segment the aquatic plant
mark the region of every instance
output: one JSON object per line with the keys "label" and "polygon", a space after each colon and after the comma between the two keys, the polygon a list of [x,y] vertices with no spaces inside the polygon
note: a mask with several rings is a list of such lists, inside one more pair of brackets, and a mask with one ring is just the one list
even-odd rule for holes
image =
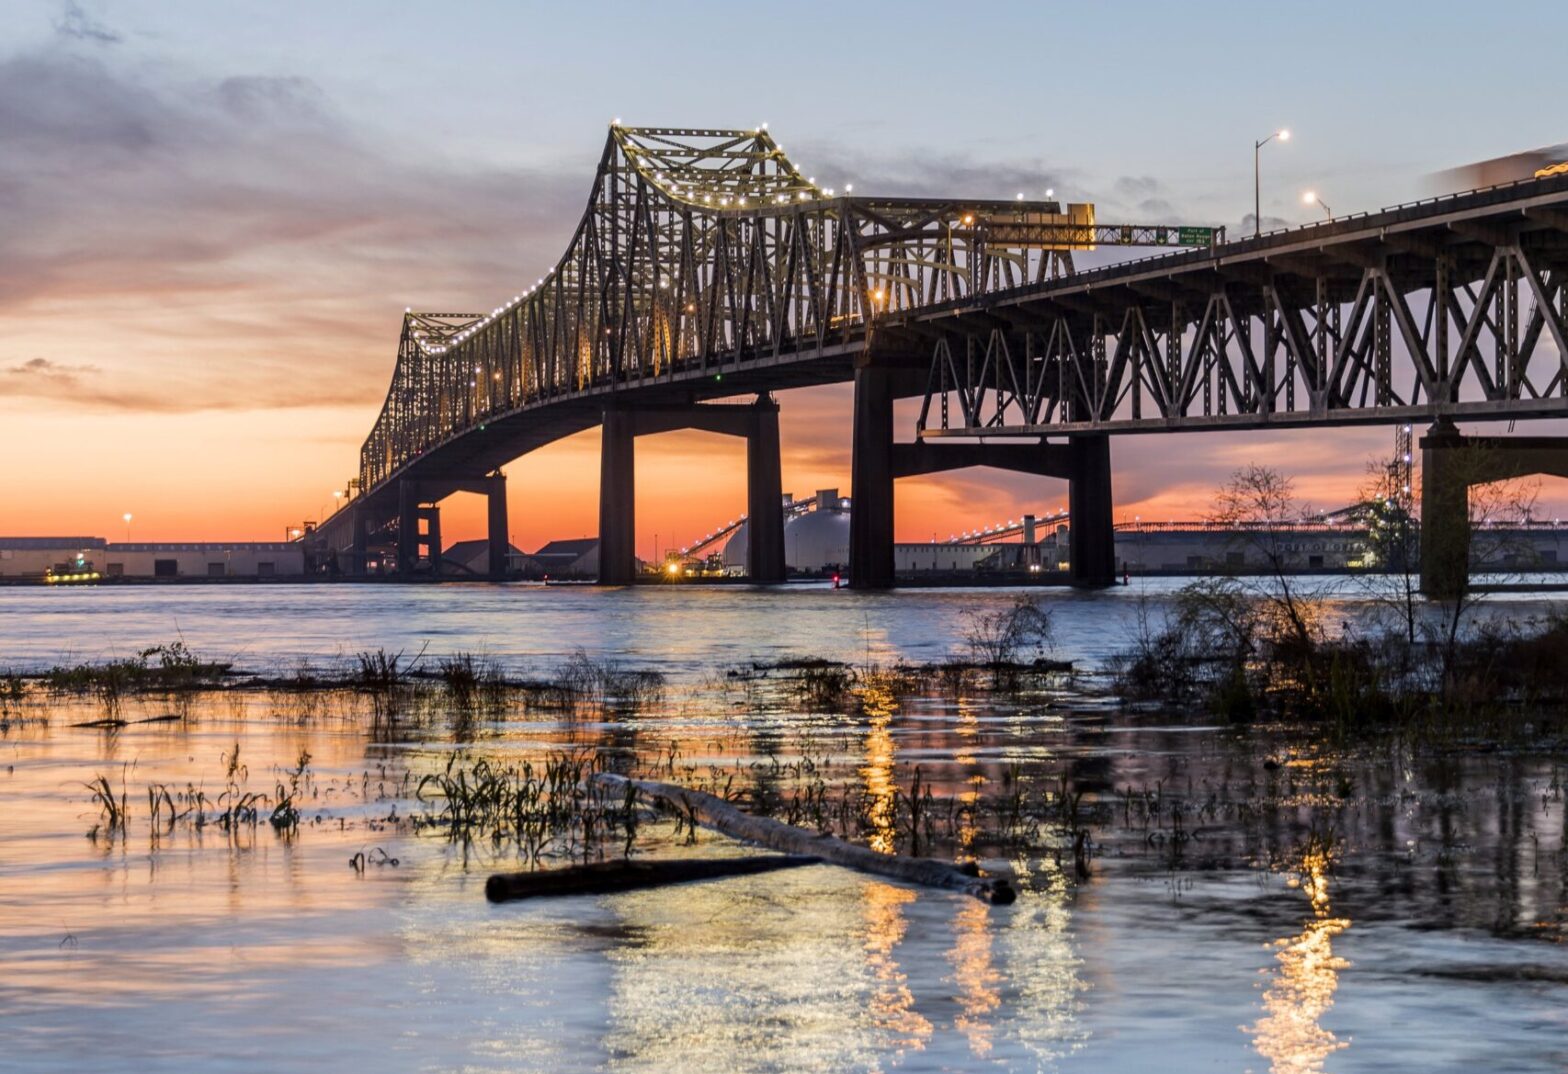
{"label": "aquatic plant", "polygon": [[453,752],[442,769],[422,776],[414,791],[415,799],[431,807],[421,818],[421,824],[441,826],[451,839],[467,842],[484,837],[497,844],[511,841],[527,861],[536,861],[551,850],[584,858],[610,840],[619,839],[628,854],[636,827],[635,808],[588,784],[588,777],[600,768],[597,753],[550,753],[538,767],[530,760],[516,766],[494,763],[485,757],[473,761],[459,752]]}
{"label": "aquatic plant", "polygon": [[622,668],[615,660],[593,658],[580,648],[553,672],[548,680],[523,685],[538,703],[557,708],[570,708],[580,704],[635,709],[656,702],[663,694],[666,680],[661,673],[651,670]]}
{"label": "aquatic plant", "polygon": [[477,704],[493,707],[504,701],[507,685],[506,677],[495,663],[466,652],[459,652],[438,661],[436,673],[453,705],[462,710],[473,709]]}
{"label": "aquatic plant", "polygon": [[[90,791],[90,799],[101,811],[102,829],[111,835],[124,833],[129,816],[128,793],[124,785],[124,774],[122,769],[122,782],[120,790],[116,792],[107,775],[101,774],[83,785]],[[95,836],[99,829],[96,825],[89,834]]]}
{"label": "aquatic plant", "polygon": [[964,639],[975,663],[995,668],[1018,663],[1021,657],[1033,658],[1043,656],[1051,641],[1052,619],[1049,609],[1041,600],[1032,596],[1018,596],[1005,607],[997,610],[970,610],[963,613],[965,625]]}

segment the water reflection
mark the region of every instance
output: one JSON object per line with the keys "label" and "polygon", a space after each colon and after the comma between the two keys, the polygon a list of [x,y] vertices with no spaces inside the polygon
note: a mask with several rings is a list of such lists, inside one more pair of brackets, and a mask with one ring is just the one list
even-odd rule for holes
{"label": "water reflection", "polygon": [[1332,1007],[1340,973],[1351,964],[1333,952],[1333,939],[1350,927],[1349,919],[1332,915],[1329,894],[1330,850],[1315,837],[1303,853],[1299,875],[1290,881],[1307,895],[1312,912],[1300,933],[1275,941],[1277,967],[1262,999],[1264,1014],[1248,1031],[1253,1034],[1256,1051],[1269,1061],[1272,1074],[1313,1074],[1323,1070],[1326,1058],[1349,1045],[1321,1023]]}
{"label": "water reflection", "polygon": [[922,1049],[933,1033],[932,1023],[915,1009],[915,999],[905,974],[894,957],[895,948],[903,941],[908,925],[903,909],[918,897],[913,890],[882,883],[873,883],[867,886],[865,902],[866,933],[865,950],[875,989],[869,1005],[874,1025],[886,1035],[891,1047],[900,1058],[905,1051]]}
{"label": "water reflection", "polygon": [[957,915],[955,943],[949,956],[954,968],[954,981],[957,987],[960,1011],[953,1024],[967,1038],[971,1053],[978,1058],[984,1058],[992,1052],[994,1044],[992,1018],[1002,1001],[997,989],[1003,980],[992,961],[991,911],[987,905],[977,901],[963,907]]}
{"label": "water reflection", "polygon": [[895,754],[891,723],[898,710],[897,698],[890,685],[878,676],[869,676],[859,693],[868,726],[864,738],[864,758],[860,770],[869,802],[867,813],[871,828],[867,835],[868,846],[879,852],[892,854],[896,851],[896,822],[897,788],[894,773]]}

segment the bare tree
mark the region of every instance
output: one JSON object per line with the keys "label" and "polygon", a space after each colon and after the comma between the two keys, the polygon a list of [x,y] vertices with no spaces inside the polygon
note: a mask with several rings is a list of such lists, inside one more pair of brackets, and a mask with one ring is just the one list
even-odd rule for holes
{"label": "bare tree", "polygon": [[1419,576],[1419,525],[1410,507],[1410,490],[1405,487],[1402,460],[1394,457],[1368,460],[1366,481],[1359,490],[1355,513],[1367,527],[1361,579],[1379,614],[1376,625],[1387,629],[1389,618],[1394,620],[1407,648],[1415,646],[1422,618],[1422,601]]}
{"label": "bare tree", "polygon": [[[1282,657],[1302,673],[1309,692],[1316,688],[1315,655],[1322,636],[1323,585],[1302,581],[1299,552],[1293,545],[1302,525],[1311,519],[1296,498],[1292,481],[1274,469],[1254,464],[1238,470],[1217,492],[1214,511],[1208,521],[1232,531],[1231,543],[1243,551],[1236,580],[1242,591],[1257,601],[1262,612],[1263,625],[1277,657]],[[1247,573],[1248,565],[1255,565],[1261,573]]]}

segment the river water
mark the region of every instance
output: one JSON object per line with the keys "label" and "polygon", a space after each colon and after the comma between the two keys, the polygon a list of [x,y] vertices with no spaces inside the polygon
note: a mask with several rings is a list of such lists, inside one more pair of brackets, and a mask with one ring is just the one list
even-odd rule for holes
{"label": "river water", "polygon": [[[1337,750],[1298,728],[1215,728],[1198,713],[1125,712],[1067,682],[1024,699],[928,693],[850,709],[792,703],[731,669],[809,654],[861,664],[939,660],[960,645],[967,613],[1010,601],[1007,591],[909,591],[872,596],[809,586],[768,593],[725,587],[576,588],[342,585],[0,591],[0,670],[120,657],[181,638],[199,654],[263,672],[332,665],[359,651],[486,654],[518,675],[542,675],[578,651],[667,675],[665,695],[635,710],[446,712],[438,699],[400,720],[371,719],[358,702],[268,692],[127,700],[119,728],[81,726],[105,715],[93,698],[35,698],[0,714],[0,1071],[317,1071],[330,1066],[398,1071],[1184,1071],[1561,1070],[1568,1066],[1568,757],[1560,751],[1448,743],[1438,750],[1380,741]],[[1058,844],[965,844],[987,867],[1011,870],[1024,892],[1010,908],[821,867],[617,895],[491,906],[482,895],[489,873],[519,866],[511,849],[412,826],[417,780],[460,755],[518,761],[566,749],[670,760],[672,772],[728,767],[751,774],[810,758],[830,780],[891,796],[917,766],[942,798],[1008,785],[1083,793],[1096,851],[1084,878]],[[1057,655],[1091,668],[1125,645],[1141,616],[1160,613],[1177,581],[1096,593],[1050,592]],[[271,790],[298,770],[307,753],[299,832],[154,821],[146,787]],[[106,834],[85,784],[102,774],[125,791],[131,817],[122,835]],[[738,849],[709,833],[691,847],[666,824],[647,832],[642,854],[731,854]],[[1491,614],[1544,615],[1548,600],[1500,599]],[[1354,619],[1365,599],[1341,584],[1334,612]]]}

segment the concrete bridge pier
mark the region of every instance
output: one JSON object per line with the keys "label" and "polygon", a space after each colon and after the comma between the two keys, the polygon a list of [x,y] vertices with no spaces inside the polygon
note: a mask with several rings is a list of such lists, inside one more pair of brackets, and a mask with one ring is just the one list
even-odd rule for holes
{"label": "concrete bridge pier", "polygon": [[748,518],[747,561],[747,577],[755,584],[780,584],[786,580],[781,454],[779,434],[779,409],[776,402],[760,397],[750,410],[747,433]]}
{"label": "concrete bridge pier", "polygon": [[1067,445],[1067,476],[1069,484],[1069,554],[1071,583],[1076,586],[1091,587],[1113,585],[1116,579],[1114,536],[1112,477],[1108,435],[1101,433],[1073,437]]}
{"label": "concrete bridge pier", "polygon": [[1535,475],[1568,477],[1568,437],[1539,436],[1469,437],[1461,435],[1450,419],[1440,417],[1421,439],[1422,467],[1420,546],[1420,591],[1427,597],[1440,600],[1457,599],[1468,590],[1472,535],[1468,491],[1471,486]]}
{"label": "concrete bridge pier", "polygon": [[347,575],[357,577],[366,575],[370,521],[365,510],[359,504],[350,508],[350,517],[351,535],[345,563],[340,563],[340,569]]}
{"label": "concrete bridge pier", "polygon": [[598,581],[603,585],[629,585],[635,580],[635,453],[636,417],[633,411],[609,406],[603,411],[602,428],[599,522]]}
{"label": "concrete bridge pier", "polygon": [[885,589],[894,586],[894,504],[893,431],[894,371],[868,364],[855,369],[853,405],[849,585],[857,589]]}
{"label": "concrete bridge pier", "polygon": [[746,439],[747,448],[748,578],[763,585],[785,581],[781,462],[777,402],[763,394],[750,404],[706,404],[666,405],[636,408],[606,407],[602,419],[599,554],[599,584],[628,585],[636,579],[635,532],[635,437],[692,428]]}
{"label": "concrete bridge pier", "polygon": [[427,555],[431,566],[430,575],[439,578],[442,549],[439,506],[425,502],[419,482],[405,481],[399,484],[398,545],[398,576],[406,581],[413,577],[421,553]]}
{"label": "concrete bridge pier", "polygon": [[1432,425],[1420,443],[1422,454],[1421,521],[1419,552],[1421,593],[1432,599],[1451,599],[1463,594],[1468,585],[1470,544],[1468,508],[1468,482],[1464,477],[1464,439],[1450,420],[1441,419]]}
{"label": "concrete bridge pier", "polygon": [[1071,581],[1079,586],[1105,586],[1116,582],[1109,436],[1089,433],[1059,444],[1041,440],[1004,443],[924,440],[906,444],[893,442],[893,405],[901,372],[897,369],[866,367],[856,370],[852,459],[852,497],[849,584],[857,589],[882,589],[894,586],[894,491],[896,479],[971,467],[991,467],[1069,481]]}
{"label": "concrete bridge pier", "polygon": [[487,573],[490,580],[499,581],[506,579],[510,547],[509,522],[505,476],[497,472],[485,478],[484,485],[487,504]]}

